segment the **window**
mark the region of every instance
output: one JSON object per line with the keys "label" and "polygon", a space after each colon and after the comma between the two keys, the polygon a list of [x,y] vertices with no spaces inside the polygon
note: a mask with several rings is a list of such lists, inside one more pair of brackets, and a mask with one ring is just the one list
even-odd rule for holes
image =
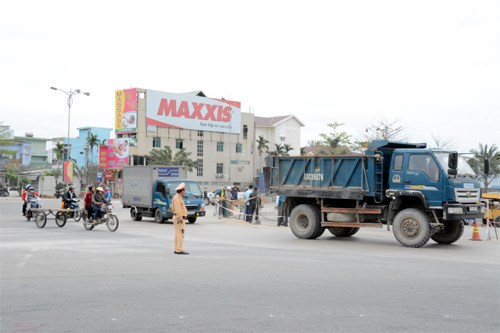
{"label": "window", "polygon": [[197,136],[199,137],[203,137],[204,136],[204,132],[199,130],[198,132],[197,130]]}
{"label": "window", "polygon": [[217,163],[216,168],[216,173],[219,174],[223,174],[223,163]]}
{"label": "window", "polygon": [[197,140],[197,155],[198,157],[202,157],[203,155],[203,147],[204,149],[203,141],[199,140],[198,142]]}
{"label": "window", "polygon": [[411,155],[409,159],[408,170],[415,171],[421,171],[426,174],[429,179],[433,181],[439,181],[439,170],[435,162],[430,155]]}
{"label": "window", "polygon": [[217,152],[223,152],[224,150],[224,143],[219,141],[218,143],[217,141]]}
{"label": "window", "polygon": [[203,175],[203,159],[197,159],[197,176],[202,177]]}
{"label": "window", "polygon": [[159,137],[153,137],[153,143],[152,141],[153,148],[161,148],[161,138]]}
{"label": "window", "polygon": [[243,139],[247,139],[248,133],[248,127],[247,125],[243,125]]}
{"label": "window", "polygon": [[286,138],[287,137],[281,136],[280,135],[280,140],[281,142],[285,142]]}
{"label": "window", "polygon": [[176,139],[176,149],[183,149],[183,139]]}
{"label": "window", "polygon": [[165,198],[166,196],[166,191],[165,184],[160,181],[158,183],[157,181],[157,185],[156,192],[157,192],[161,193]]}
{"label": "window", "polygon": [[238,143],[236,145],[236,153],[242,153],[242,144]]}
{"label": "window", "polygon": [[394,161],[394,168],[392,168],[396,171],[401,171],[403,167],[403,155],[396,155]]}

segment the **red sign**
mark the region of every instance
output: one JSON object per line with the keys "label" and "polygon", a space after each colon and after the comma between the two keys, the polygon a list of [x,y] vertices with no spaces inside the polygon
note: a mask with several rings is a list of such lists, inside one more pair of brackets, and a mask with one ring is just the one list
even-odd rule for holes
{"label": "red sign", "polygon": [[120,169],[124,166],[128,165],[129,161],[128,152],[128,146],[129,144],[128,139],[124,138],[118,139],[110,139],[107,141],[107,145],[99,145],[99,166],[104,169]]}

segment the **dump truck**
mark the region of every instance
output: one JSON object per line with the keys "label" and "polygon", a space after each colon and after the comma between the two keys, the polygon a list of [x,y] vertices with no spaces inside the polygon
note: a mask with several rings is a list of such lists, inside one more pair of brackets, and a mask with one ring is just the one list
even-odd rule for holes
{"label": "dump truck", "polygon": [[123,169],[123,186],[122,203],[124,208],[130,208],[130,212],[132,220],[137,221],[141,221],[143,217],[153,217],[156,222],[160,223],[173,218],[173,213],[171,207],[172,197],[176,193],[175,188],[184,181],[186,188],[184,200],[188,213],[187,219],[189,223],[195,223],[198,217],[206,216],[203,194],[197,181],[186,179],[187,173],[186,167],[174,166],[125,166]]}
{"label": "dump truck", "polygon": [[350,237],[364,227],[381,227],[385,225],[392,226],[393,234],[397,241],[404,246],[417,248],[423,246],[431,239],[440,244],[450,244],[456,242],[463,235],[465,218],[483,218],[484,207],[480,202],[480,184],[477,180],[474,172],[464,159],[456,152],[427,148],[426,144],[395,142],[384,140],[372,141],[367,150],[361,154],[330,156],[271,156],[267,158],[266,183],[271,194],[286,196],[283,208],[285,218],[289,220],[290,229],[295,236],[302,239],[313,239],[321,236],[326,228],[336,237]]}

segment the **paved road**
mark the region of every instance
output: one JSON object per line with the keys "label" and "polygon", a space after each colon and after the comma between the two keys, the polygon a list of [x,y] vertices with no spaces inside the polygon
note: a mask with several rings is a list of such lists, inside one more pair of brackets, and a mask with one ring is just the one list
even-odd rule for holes
{"label": "paved road", "polygon": [[[353,237],[346,239],[335,238],[327,232],[319,239],[310,241],[295,239],[288,228],[274,226],[272,205],[265,208],[261,225],[251,225],[235,219],[216,219],[209,207],[208,216],[187,227],[186,249],[192,253],[188,256],[173,255],[173,229],[171,224],[157,224],[150,220],[131,222],[127,211],[118,207],[115,211],[120,219],[120,226],[114,234],[102,225],[91,231],[85,231],[81,223],[70,222],[62,229],[49,220],[45,228],[39,229],[31,222],[24,222],[21,215],[19,198],[0,198],[1,332],[441,332],[499,332],[500,325],[500,241],[469,242],[473,230],[468,226],[462,239],[453,246],[441,246],[432,242],[420,249],[402,248],[386,229],[363,229]],[[57,200],[44,200],[45,207],[57,207]]]}

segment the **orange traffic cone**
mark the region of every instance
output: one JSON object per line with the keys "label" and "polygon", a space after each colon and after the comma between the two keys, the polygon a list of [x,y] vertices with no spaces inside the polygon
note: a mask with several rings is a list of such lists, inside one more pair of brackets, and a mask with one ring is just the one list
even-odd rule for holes
{"label": "orange traffic cone", "polygon": [[476,221],[473,226],[474,227],[473,230],[472,238],[469,240],[478,241],[482,241],[482,239],[480,237],[479,229]]}

